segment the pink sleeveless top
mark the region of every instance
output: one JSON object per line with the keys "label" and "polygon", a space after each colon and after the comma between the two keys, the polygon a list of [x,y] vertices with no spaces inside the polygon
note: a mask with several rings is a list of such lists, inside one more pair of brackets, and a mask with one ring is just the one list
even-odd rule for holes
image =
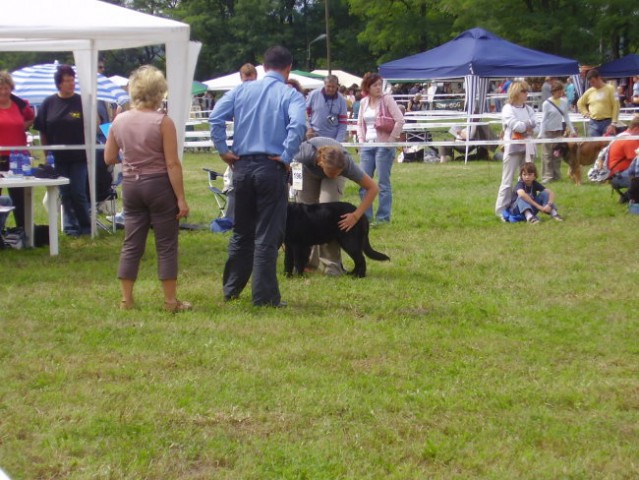
{"label": "pink sleeveless top", "polygon": [[163,173],[167,172],[166,162],[164,154],[162,136],[160,126],[165,113],[134,110],[130,110],[120,114],[114,119],[111,129],[117,144],[123,153],[123,176],[128,177],[132,176]]}

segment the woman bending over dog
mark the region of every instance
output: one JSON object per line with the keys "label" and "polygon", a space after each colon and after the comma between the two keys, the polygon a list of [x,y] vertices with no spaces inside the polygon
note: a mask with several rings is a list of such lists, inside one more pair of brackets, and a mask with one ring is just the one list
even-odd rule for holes
{"label": "woman bending over dog", "polygon": [[[346,177],[359,185],[365,192],[360,204],[354,212],[344,215],[338,226],[343,230],[348,231],[353,227],[371,206],[379,191],[379,187],[374,180],[361,169],[353,160],[348,152],[335,140],[325,137],[316,137],[302,143],[299,151],[294,160],[302,164],[303,185],[301,190],[297,190],[295,194],[296,202],[307,204],[337,202],[342,198]],[[325,274],[335,276],[345,273],[341,260],[341,250],[336,241],[312,250],[309,268],[321,268]]]}

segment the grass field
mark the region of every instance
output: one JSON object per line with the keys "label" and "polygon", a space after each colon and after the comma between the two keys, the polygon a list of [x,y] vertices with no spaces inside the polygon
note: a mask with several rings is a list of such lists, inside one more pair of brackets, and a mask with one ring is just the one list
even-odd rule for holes
{"label": "grass field", "polygon": [[[587,184],[577,187],[564,180],[554,185],[563,224],[544,217],[540,225],[501,224],[492,213],[502,165],[489,163],[397,164],[393,170],[394,202],[392,223],[371,230],[371,245],[390,256],[391,262],[368,262],[368,277],[360,280],[318,276],[279,280],[287,309],[252,308],[249,290],[235,303],[222,302],[221,279],[228,236],[200,230],[181,234],[180,298],[194,302],[195,311],[175,316],[162,312],[152,240],[137,283],[137,310],[118,311],[119,289],[115,275],[122,232],[93,239],[61,239],[60,257],[50,258],[46,249],[0,252],[3,291],[0,300],[0,465],[14,480],[41,479],[629,479],[639,478],[639,357],[637,301],[637,217],[629,215],[605,186]],[[217,213],[201,166],[223,169],[219,159],[209,154],[189,154],[185,161],[187,193],[193,213],[188,222],[207,224]],[[345,199],[357,202],[357,191],[350,185]]]}

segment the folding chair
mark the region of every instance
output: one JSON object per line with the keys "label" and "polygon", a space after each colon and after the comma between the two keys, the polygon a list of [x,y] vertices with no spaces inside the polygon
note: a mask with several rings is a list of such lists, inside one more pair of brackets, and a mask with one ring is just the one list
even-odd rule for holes
{"label": "folding chair", "polygon": [[121,225],[118,221],[117,208],[118,188],[121,184],[123,179],[121,169],[114,168],[113,174],[114,179],[111,185],[109,194],[102,203],[107,203],[108,207],[105,211],[98,210],[98,213],[102,213],[106,215],[106,221],[112,224],[109,226],[98,218],[96,222],[98,227],[109,233],[115,234],[119,225]]}
{"label": "folding chair", "polygon": [[228,205],[227,189],[221,190],[214,184],[215,180],[219,177],[224,179],[224,174],[219,173],[213,170],[206,168],[202,168],[208,175],[208,189],[212,192],[215,201],[219,210],[218,218],[225,217],[227,216],[227,203]]}

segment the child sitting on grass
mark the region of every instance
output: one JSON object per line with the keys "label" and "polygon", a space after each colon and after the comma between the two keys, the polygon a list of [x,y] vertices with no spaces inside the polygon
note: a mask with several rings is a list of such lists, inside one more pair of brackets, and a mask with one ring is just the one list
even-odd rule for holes
{"label": "child sitting on grass", "polygon": [[525,162],[520,169],[520,177],[515,187],[512,201],[509,209],[511,216],[523,215],[528,223],[534,224],[540,221],[536,214],[539,212],[547,213],[554,219],[558,221],[563,221],[562,217],[558,214],[554,201],[554,193],[543,185],[536,181],[537,175],[537,170],[535,164],[531,162]]}

